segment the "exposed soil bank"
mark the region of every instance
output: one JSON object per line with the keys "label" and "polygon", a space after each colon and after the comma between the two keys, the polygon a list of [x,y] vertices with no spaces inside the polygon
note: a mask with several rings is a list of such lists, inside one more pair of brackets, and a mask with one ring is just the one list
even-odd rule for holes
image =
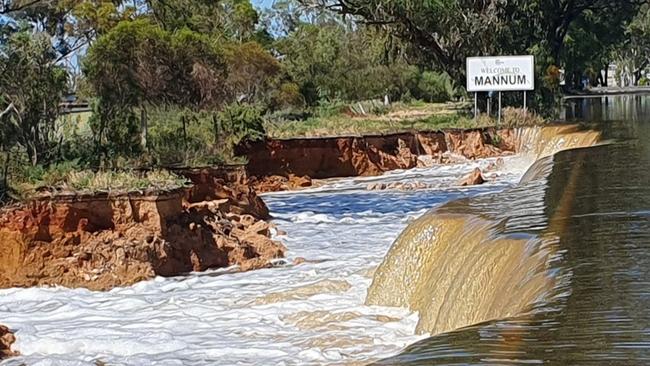
{"label": "exposed soil bank", "polygon": [[9,357],[16,356],[17,352],[12,351],[11,346],[15,342],[15,338],[13,334],[6,326],[0,325],[0,360]]}
{"label": "exposed soil bank", "polygon": [[284,246],[270,239],[270,225],[262,220],[268,218],[268,210],[259,197],[245,184],[245,173],[242,168],[229,170],[205,169],[180,172],[196,183],[193,187],[169,192],[90,195],[62,194],[42,198],[0,210],[0,288],[45,285],[62,285],[68,287],[84,287],[94,290],[106,290],[116,286],[124,286],[159,275],[170,276],[239,264],[243,270],[267,266],[270,259],[283,256]]}
{"label": "exposed soil bank", "polygon": [[418,164],[417,156],[422,155],[438,156],[441,163],[445,152],[461,155],[469,159],[491,157],[515,152],[516,141],[513,129],[487,129],[433,131],[375,136],[288,139],[268,139],[238,146],[237,153],[248,158],[249,163],[247,167],[249,175],[258,178],[254,183],[259,191],[269,191],[295,188],[306,185],[309,178],[319,179],[335,177],[366,176],[379,175],[389,170],[415,168]]}

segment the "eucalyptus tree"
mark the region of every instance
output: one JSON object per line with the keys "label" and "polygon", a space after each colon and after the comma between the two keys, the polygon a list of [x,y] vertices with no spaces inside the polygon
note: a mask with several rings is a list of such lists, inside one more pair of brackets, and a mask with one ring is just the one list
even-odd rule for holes
{"label": "eucalyptus tree", "polygon": [[638,83],[642,78],[642,73],[650,64],[650,5],[645,5],[635,17],[627,26],[625,30],[625,40],[618,45],[613,52],[613,56],[616,60],[619,67],[619,77],[625,76],[621,74],[629,73],[630,82]]}
{"label": "eucalyptus tree", "polygon": [[444,69],[459,82],[464,81],[464,63],[467,56],[494,54],[508,54],[532,52],[537,55],[540,67],[539,72],[544,72],[548,65],[562,66],[566,59],[567,37],[578,21],[589,22],[595,19],[615,19],[616,21],[600,22],[608,27],[602,30],[603,35],[622,32],[622,25],[636,14],[639,8],[647,0],[427,0],[300,0],[306,6],[313,6],[356,17],[359,22],[384,28],[406,40],[412,47],[411,55],[418,56],[419,62],[426,65],[432,63]]}
{"label": "eucalyptus tree", "polygon": [[0,143],[2,150],[6,151],[16,147],[26,154],[31,164],[47,164],[57,157],[55,120],[58,116],[58,106],[62,97],[66,93],[67,71],[56,63],[57,55],[51,46],[50,39],[46,34],[21,31],[10,35],[6,41],[0,44]]}

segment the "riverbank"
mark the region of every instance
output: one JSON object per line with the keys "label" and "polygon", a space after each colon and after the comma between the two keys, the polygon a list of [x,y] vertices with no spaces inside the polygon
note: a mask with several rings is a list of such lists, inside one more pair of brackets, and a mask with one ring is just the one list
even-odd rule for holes
{"label": "riverbank", "polygon": [[192,181],[192,186],[168,191],[79,194],[72,192],[41,195],[25,202],[3,207],[0,212],[0,287],[52,286],[83,287],[93,290],[107,290],[117,286],[126,286],[158,276],[175,276],[195,271],[238,265],[241,270],[266,267],[274,259],[282,257],[285,249],[281,243],[270,239],[273,227],[265,221],[269,219],[268,209],[262,200],[244,183],[245,173],[242,167],[231,171],[216,169],[189,170],[180,172]]}
{"label": "riverbank", "polygon": [[[453,130],[374,136],[279,140],[266,140],[240,146],[240,151],[249,161],[249,165],[198,169],[174,169],[174,174],[190,181],[190,186],[171,189],[147,189],[143,191],[120,191],[80,192],[71,190],[65,181],[56,191],[40,186],[27,201],[0,208],[0,239],[4,244],[0,249],[0,287],[52,286],[83,287],[95,290],[107,290],[117,286],[126,286],[158,276],[175,276],[190,272],[238,265],[243,270],[269,266],[272,260],[283,256],[284,248],[281,243],[271,240],[273,230],[268,209],[256,193],[310,187],[314,179],[335,177],[380,175],[391,170],[408,169],[452,162],[513,154],[517,149],[514,129],[487,129]],[[476,177],[469,182],[484,182],[479,171]]]}
{"label": "riverbank", "polygon": [[[224,363],[278,363],[290,358],[299,363],[337,364],[349,360],[364,363],[394,354],[405,346],[422,338],[416,331],[419,316],[408,309],[363,305],[376,270],[397,233],[430,208],[458,198],[500,191],[516,182],[533,159],[550,154],[560,146],[581,145],[582,134],[575,134],[576,125],[514,130],[515,149],[526,154],[506,156],[497,164],[497,158],[459,160],[443,164],[391,172],[378,176],[350,177],[327,181],[324,186],[287,193],[269,193],[263,197],[277,230],[273,230],[287,247],[285,254],[293,266],[260,269],[243,273],[228,271],[192,272],[175,278],[161,277],[105,292],[63,287],[0,290],[0,315],[5,323],[18,332],[14,348],[21,351],[25,362],[54,359],[72,362],[88,355],[102,355],[92,359],[104,363],[150,363],[154,360],[180,360],[201,362],[218,357]],[[184,190],[184,207],[218,200],[224,189],[215,183],[222,182],[231,190],[230,181],[245,182],[248,177],[240,166],[223,170],[204,169],[177,173],[190,178],[195,185]],[[467,173],[478,168],[489,175],[483,185],[461,187],[458,182]],[[411,190],[367,190],[370,185],[391,185],[424,183],[427,188]],[[230,192],[227,197],[253,197],[248,184],[242,184],[240,194]],[[36,319],[32,314],[46,303],[49,311]],[[116,331],[120,341],[130,346],[115,347]],[[249,204],[231,204],[229,208],[257,206]],[[118,237],[116,243],[115,250],[124,246]],[[215,350],[206,356],[206,349]]]}
{"label": "riverbank", "polygon": [[248,160],[247,170],[253,185],[258,192],[287,190],[311,186],[312,180],[338,177],[375,176],[394,170],[411,169],[417,167],[428,167],[438,164],[446,164],[465,159],[473,160],[514,154],[517,150],[517,141],[514,128],[483,128],[481,129],[453,129],[438,131],[426,131],[385,135],[348,136],[336,137],[284,139],[270,139],[244,144],[237,147],[236,152]]}

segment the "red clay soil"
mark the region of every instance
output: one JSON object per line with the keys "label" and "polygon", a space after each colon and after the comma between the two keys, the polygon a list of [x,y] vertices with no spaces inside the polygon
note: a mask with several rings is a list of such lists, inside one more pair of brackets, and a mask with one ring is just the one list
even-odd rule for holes
{"label": "red clay soil", "polygon": [[94,290],[106,290],[116,286],[124,286],[159,275],[169,276],[238,264],[244,270],[268,266],[271,259],[282,257],[285,249],[282,244],[270,239],[270,225],[261,219],[268,218],[268,209],[249,187],[236,181],[226,185],[226,177],[222,177],[210,170],[197,170],[187,174],[200,183],[191,188],[157,194],[92,195],[88,196],[71,195],[40,199],[0,210],[0,288],[45,285],[62,285],[68,287],[84,287]]}
{"label": "red clay soil", "polygon": [[19,354],[11,349],[12,345],[15,341],[15,337],[13,333],[6,326],[0,325],[0,360],[10,357],[18,355]]}
{"label": "red clay soil", "polygon": [[510,129],[475,129],[473,130],[453,130],[396,134],[381,136],[344,137],[289,139],[285,140],[271,139],[243,144],[237,147],[236,152],[248,159],[248,173],[254,185],[259,192],[292,189],[297,187],[290,181],[298,176],[303,182],[311,178],[316,179],[338,177],[379,175],[387,171],[398,169],[408,169],[417,167],[417,155],[440,155],[446,152],[462,155],[469,159],[474,159],[497,156],[516,151],[514,131]]}

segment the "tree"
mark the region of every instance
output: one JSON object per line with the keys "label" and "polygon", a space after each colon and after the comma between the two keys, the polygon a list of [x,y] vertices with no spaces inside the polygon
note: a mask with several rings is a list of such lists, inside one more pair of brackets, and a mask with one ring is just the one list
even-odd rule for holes
{"label": "tree", "polygon": [[270,96],[273,84],[281,70],[281,65],[273,56],[263,49],[261,45],[255,42],[247,42],[242,44],[232,44],[227,47],[228,73],[228,77],[226,81],[228,100],[235,101],[258,102],[263,101],[267,101]]}
{"label": "tree", "polygon": [[650,5],[645,5],[625,29],[625,41],[620,44],[613,52],[620,70],[627,70],[631,75],[636,84],[642,78],[641,73],[650,63]]}
{"label": "tree", "polygon": [[388,62],[384,63],[384,44],[381,35],[363,27],[357,28],[336,22],[329,21],[325,23],[311,24],[301,24],[292,32],[277,42],[275,47],[281,56],[283,66],[290,77],[299,85],[307,103],[314,104],[323,99],[359,100],[382,97],[388,90],[391,77]]}
{"label": "tree", "polygon": [[165,29],[171,31],[183,28],[188,28],[193,31],[207,35],[220,36],[224,39],[242,42],[254,39],[256,35],[256,26],[259,20],[259,16],[249,0],[177,0],[173,1],[157,0],[147,0],[148,6],[155,22]]}
{"label": "tree", "polygon": [[[95,131],[96,144],[100,146],[110,141],[118,150],[131,151],[128,145],[133,145],[133,135],[139,131],[142,135],[140,147],[146,146],[146,106],[177,105],[197,110],[217,107],[223,103],[224,90],[223,86],[227,71],[222,51],[212,39],[186,28],[172,32],[165,30],[146,18],[133,21],[124,21],[96,41],[84,61],[84,73],[98,100],[92,125]],[[133,127],[140,121],[140,129]],[[141,111],[140,117],[136,117],[136,111]]]}
{"label": "tree", "polygon": [[14,144],[24,150],[33,166],[39,163],[47,164],[55,158],[57,153],[55,149],[56,129],[55,123],[58,116],[58,107],[62,97],[67,89],[67,73],[65,69],[55,64],[57,58],[56,53],[52,48],[49,37],[42,33],[33,34],[23,31],[11,35],[5,43],[0,44],[0,143],[4,149],[11,148]]}
{"label": "tree", "polygon": [[412,47],[410,54],[418,58],[420,64],[426,65],[432,61],[438,67],[446,71],[460,84],[464,84],[465,58],[469,56],[496,54],[512,54],[534,52],[538,57],[540,74],[551,64],[561,66],[566,60],[565,48],[567,37],[573,24],[580,20],[616,18],[617,22],[601,23],[609,26],[603,32],[615,32],[626,19],[631,19],[644,0],[519,0],[508,1],[494,0],[437,0],[425,1],[403,0],[300,0],[307,5],[314,5],[358,18],[360,22],[384,28],[406,40]]}

